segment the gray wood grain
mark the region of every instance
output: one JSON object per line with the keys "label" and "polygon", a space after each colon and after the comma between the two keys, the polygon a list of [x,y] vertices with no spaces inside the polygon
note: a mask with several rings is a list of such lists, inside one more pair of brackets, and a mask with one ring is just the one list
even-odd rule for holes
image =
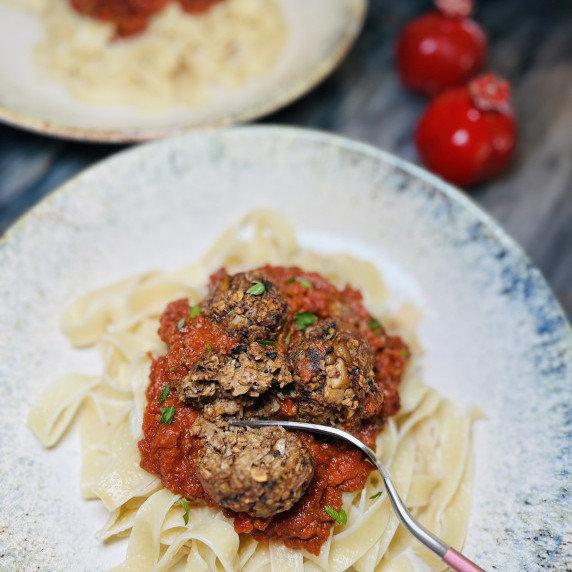
{"label": "gray wood grain", "polygon": [[[519,128],[517,155],[509,171],[499,179],[472,191],[472,198],[492,215],[519,242],[546,277],[568,314],[572,317],[572,143],[572,0],[482,0],[475,16],[491,38],[487,68],[507,77],[511,81]],[[393,58],[393,48],[396,36],[408,20],[432,6],[428,0],[372,0],[365,28],[349,55],[332,76],[298,102],[261,121],[265,123],[293,124],[329,130],[368,142],[415,162],[419,159],[412,143],[412,132],[427,101],[403,91],[396,77]],[[121,147],[66,142],[25,132],[6,126],[0,126],[0,233],[34,204],[64,181],[92,163],[117,151]]]}

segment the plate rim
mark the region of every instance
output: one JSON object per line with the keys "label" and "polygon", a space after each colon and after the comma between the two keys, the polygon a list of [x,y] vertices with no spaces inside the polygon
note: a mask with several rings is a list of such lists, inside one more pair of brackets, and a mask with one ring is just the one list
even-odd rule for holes
{"label": "plate rim", "polygon": [[12,236],[33,222],[40,208],[44,208],[61,195],[72,193],[78,179],[102,168],[110,162],[123,161],[132,154],[146,153],[146,149],[156,146],[179,144],[188,138],[201,137],[216,137],[223,133],[273,133],[286,134],[293,138],[299,138],[310,141],[323,142],[370,156],[413,175],[431,186],[440,193],[469,212],[476,219],[483,223],[497,241],[502,245],[510,249],[524,262],[538,273],[549,294],[555,310],[564,319],[568,332],[568,342],[572,349],[572,323],[543,273],[531,259],[524,249],[502,226],[493,216],[477,204],[467,193],[424,168],[370,143],[352,137],[322,129],[293,125],[269,124],[239,124],[232,126],[226,126],[200,129],[182,133],[175,137],[147,141],[140,144],[122,149],[93,163],[62,183],[37,202],[0,234],[0,246],[9,242]]}
{"label": "plate rim", "polygon": [[248,105],[243,109],[214,120],[192,126],[118,129],[103,129],[76,127],[45,119],[32,114],[19,112],[0,104],[0,120],[8,125],[35,133],[51,136],[59,139],[111,144],[146,142],[203,130],[243,124],[256,119],[264,117],[289,105],[314,89],[339,66],[354,45],[363,28],[369,8],[369,0],[350,0],[355,4],[352,8],[355,17],[344,28],[344,32],[334,49],[316,66],[286,85],[286,89],[275,91],[273,97]]}

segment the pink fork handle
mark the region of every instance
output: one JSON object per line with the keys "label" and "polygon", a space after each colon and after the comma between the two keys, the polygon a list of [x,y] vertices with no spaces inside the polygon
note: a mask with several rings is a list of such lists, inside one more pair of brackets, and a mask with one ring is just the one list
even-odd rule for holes
{"label": "pink fork handle", "polygon": [[454,571],[459,572],[485,572],[484,570],[467,558],[453,548],[449,548],[446,553],[443,557],[442,560],[451,567]]}

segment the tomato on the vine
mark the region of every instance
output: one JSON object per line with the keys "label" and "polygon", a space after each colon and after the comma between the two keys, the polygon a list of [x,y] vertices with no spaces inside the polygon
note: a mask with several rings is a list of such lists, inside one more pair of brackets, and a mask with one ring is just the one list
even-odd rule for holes
{"label": "tomato on the vine", "polygon": [[421,16],[411,21],[401,33],[398,39],[396,50],[399,75],[405,87],[415,92],[428,96],[433,96],[450,87],[462,85],[481,70],[485,59],[487,43],[485,32],[473,19],[469,18],[473,8],[472,0],[436,0],[437,10]]}
{"label": "tomato on the vine", "polygon": [[499,175],[507,166],[514,152],[516,132],[515,120],[510,103],[510,88],[508,82],[491,74],[486,74],[472,80],[467,86],[450,89],[433,99],[422,116],[416,130],[415,138],[419,154],[424,164],[432,171],[458,186],[467,187],[489,180]]}

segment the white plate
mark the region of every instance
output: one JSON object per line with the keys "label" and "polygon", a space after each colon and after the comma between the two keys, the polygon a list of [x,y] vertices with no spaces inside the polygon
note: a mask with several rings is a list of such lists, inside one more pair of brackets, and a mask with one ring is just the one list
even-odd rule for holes
{"label": "white plate", "polygon": [[126,142],[160,138],[200,128],[246,122],[277,110],[304,94],[326,77],[337,65],[350,48],[361,29],[367,8],[367,0],[278,0],[286,20],[288,31],[287,41],[275,66],[267,75],[251,81],[235,91],[217,95],[203,105],[192,107],[178,107],[155,113],[148,113],[126,105],[109,106],[86,104],[76,100],[62,87],[46,77],[33,61],[33,47],[43,34],[40,24],[34,16],[7,4],[0,3],[0,53],[10,57],[0,57],[0,120],[31,130],[66,138],[107,142]]}
{"label": "white plate", "polygon": [[256,206],[277,209],[294,224],[304,243],[322,250],[345,250],[376,261],[388,284],[393,306],[409,299],[424,312],[419,334],[426,353],[423,363],[423,379],[463,407],[477,403],[489,418],[476,426],[476,484],[466,551],[486,568],[512,572],[571,569],[569,516],[572,512],[569,487],[572,360],[572,336],[569,324],[541,275],[496,224],[459,192],[423,171],[374,148],[322,133],[286,128],[254,127],[199,133],[142,146],[113,157],[64,185],[14,226],[0,243],[0,295],[2,300],[0,382],[3,405],[0,420],[0,473],[2,477],[0,520],[0,569],[99,570],[122,559],[124,545],[99,546],[93,535],[105,518],[97,503],[82,502],[78,485],[78,443],[73,435],[52,451],[44,451],[24,425],[28,409],[40,389],[68,370],[98,371],[92,353],[73,351],[58,330],[58,315],[65,304],[80,294],[146,268],[176,268],[201,254],[221,231]]}

